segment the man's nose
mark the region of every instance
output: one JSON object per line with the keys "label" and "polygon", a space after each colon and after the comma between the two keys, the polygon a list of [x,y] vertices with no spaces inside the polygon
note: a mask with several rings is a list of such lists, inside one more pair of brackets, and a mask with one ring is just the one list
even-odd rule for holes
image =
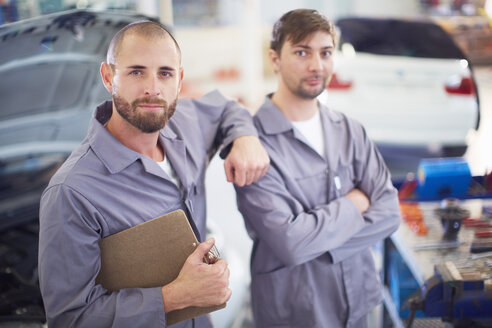
{"label": "man's nose", "polygon": [[152,75],[147,79],[145,87],[145,94],[151,96],[156,96],[160,95],[159,81],[157,76]]}
{"label": "man's nose", "polygon": [[311,59],[309,63],[309,69],[312,71],[321,71],[323,68],[323,64],[321,56],[318,54],[314,54]]}

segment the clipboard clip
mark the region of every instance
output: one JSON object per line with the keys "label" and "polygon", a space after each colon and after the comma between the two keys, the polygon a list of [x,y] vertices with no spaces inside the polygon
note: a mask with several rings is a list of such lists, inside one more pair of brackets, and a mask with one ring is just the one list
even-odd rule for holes
{"label": "clipboard clip", "polygon": [[217,262],[220,257],[220,254],[217,248],[214,244],[210,250],[204,257],[204,262],[208,264],[213,264]]}
{"label": "clipboard clip", "polygon": [[[204,255],[203,260],[206,264],[213,264],[217,262],[220,257],[220,254],[217,248],[214,244],[207,254]],[[195,247],[198,245],[195,243],[193,243],[193,246]]]}

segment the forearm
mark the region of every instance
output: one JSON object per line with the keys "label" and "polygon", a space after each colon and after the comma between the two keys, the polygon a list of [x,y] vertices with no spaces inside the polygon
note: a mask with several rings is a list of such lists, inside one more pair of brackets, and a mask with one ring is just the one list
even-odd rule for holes
{"label": "forearm", "polygon": [[249,187],[238,188],[238,200],[239,208],[246,221],[248,229],[261,240],[268,244],[277,257],[287,266],[293,266],[306,262],[315,258],[331,249],[334,249],[343,245],[365,225],[364,220],[354,204],[348,199],[343,197],[330,203],[305,212],[301,204],[287,193],[273,187],[269,188],[263,179],[258,182],[264,185],[264,188],[260,188],[257,183]]}
{"label": "forearm", "polygon": [[161,288],[161,294],[163,301],[164,307],[164,311],[167,313],[176,310],[182,309],[186,307],[184,303],[176,293],[176,292],[172,285],[166,285]]}
{"label": "forearm", "polygon": [[345,243],[339,247],[329,250],[334,263],[339,262],[371,246],[389,236],[398,228],[401,220],[398,202],[395,195],[395,197],[390,197],[386,201],[371,208],[364,214],[365,224],[363,228]]}
{"label": "forearm", "polygon": [[381,156],[373,144],[364,133],[364,145],[362,148],[361,157],[354,162],[357,183],[357,188],[361,190],[368,198],[370,206],[363,214],[365,223],[363,228],[345,243],[336,248],[330,250],[331,257],[335,263],[343,260],[373,245],[377,242],[387,237],[396,230],[400,222],[400,210],[397,196],[397,192],[392,183],[390,174]]}

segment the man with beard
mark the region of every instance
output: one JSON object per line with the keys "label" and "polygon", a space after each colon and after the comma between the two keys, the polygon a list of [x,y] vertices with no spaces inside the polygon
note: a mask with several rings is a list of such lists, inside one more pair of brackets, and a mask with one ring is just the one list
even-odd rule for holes
{"label": "man with beard", "polygon": [[316,10],[299,9],[284,14],[274,26],[269,55],[278,79],[278,89],[269,95],[254,117],[260,139],[270,155],[271,163],[266,175],[250,186],[236,187],[239,207],[250,235],[254,242],[251,265],[252,285],[252,306],[256,327],[366,327],[366,313],[382,300],[380,284],[370,250],[370,246],[388,236],[396,229],[400,221],[397,194],[382,158],[360,124],[341,113],[328,108],[317,101],[317,96],[325,89],[333,70],[333,54],[335,46],[335,32],[332,24]]}
{"label": "man with beard", "polygon": [[[229,270],[226,261],[222,259],[210,265],[204,263],[203,258],[213,246],[213,239],[202,242],[188,258],[178,277],[167,285],[155,288],[127,288],[111,293],[95,282],[100,266],[100,251],[98,243],[103,238],[181,208],[187,213],[199,239],[206,236],[204,181],[206,167],[211,157],[220,148],[225,160],[226,178],[239,186],[250,184],[266,172],[269,162],[268,155],[259,142],[249,113],[234,101],[226,100],[218,91],[208,94],[198,100],[177,100],[183,76],[180,49],[174,38],[160,24],[144,21],[128,25],[115,35],[100,70],[103,84],[112,95],[113,101],[104,103],[96,109],[85,140],[77,147],[51,180],[41,199],[40,218],[39,263],[40,284],[49,327],[166,327],[166,312],[191,306],[206,306],[222,304],[230,298],[231,291],[228,287]],[[210,327],[211,323],[208,315],[177,324],[176,327]]]}

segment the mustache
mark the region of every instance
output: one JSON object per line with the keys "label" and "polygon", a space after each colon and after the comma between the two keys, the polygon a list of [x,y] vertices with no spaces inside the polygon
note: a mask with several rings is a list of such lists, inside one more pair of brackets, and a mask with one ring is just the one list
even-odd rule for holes
{"label": "mustache", "polygon": [[316,74],[305,78],[304,80],[317,79],[321,79],[325,78],[325,76],[320,74]]}
{"label": "mustache", "polygon": [[167,102],[164,100],[158,98],[152,97],[142,97],[137,99],[132,102],[132,106],[135,107],[144,104],[154,104],[159,105],[165,107],[167,106]]}

